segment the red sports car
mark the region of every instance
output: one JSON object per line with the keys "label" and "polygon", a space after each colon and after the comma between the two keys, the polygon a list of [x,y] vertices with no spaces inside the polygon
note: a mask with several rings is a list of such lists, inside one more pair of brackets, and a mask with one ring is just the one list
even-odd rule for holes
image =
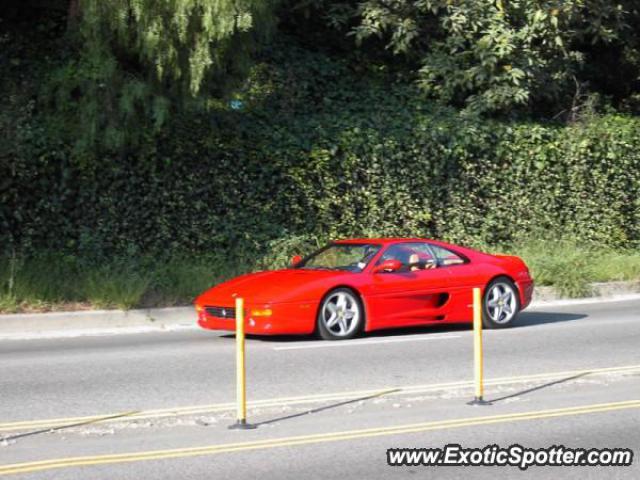
{"label": "red sports car", "polygon": [[263,335],[316,333],[324,339],[350,339],[363,331],[400,327],[472,321],[472,288],[483,288],[483,322],[487,328],[501,328],[511,324],[518,313],[531,302],[533,282],[526,264],[516,256],[492,255],[434,240],[418,239],[353,239],[333,242],[305,258],[294,257],[290,268],[246,274],[220,284],[201,294],[195,301],[199,325],[206,329],[235,330],[235,297],[242,297],[246,303],[246,333]]}

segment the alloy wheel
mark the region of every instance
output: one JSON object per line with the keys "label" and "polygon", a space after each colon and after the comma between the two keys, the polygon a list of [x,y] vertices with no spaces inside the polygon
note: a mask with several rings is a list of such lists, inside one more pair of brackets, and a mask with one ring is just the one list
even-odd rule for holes
{"label": "alloy wheel", "polygon": [[491,320],[497,324],[506,324],[510,322],[517,313],[518,305],[517,294],[512,285],[505,282],[497,282],[492,284],[486,298],[486,308]]}
{"label": "alloy wheel", "polygon": [[350,335],[359,325],[361,313],[359,301],[351,294],[343,290],[341,290],[329,295],[324,301],[321,314],[321,320],[324,324],[325,329],[337,337],[345,337]]}

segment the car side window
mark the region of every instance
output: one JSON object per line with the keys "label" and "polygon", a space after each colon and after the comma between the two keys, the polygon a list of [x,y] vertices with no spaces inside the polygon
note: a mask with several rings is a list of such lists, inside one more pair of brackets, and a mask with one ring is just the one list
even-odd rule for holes
{"label": "car side window", "polygon": [[437,261],[432,252],[431,248],[427,243],[421,242],[411,242],[409,243],[402,243],[391,245],[383,254],[377,263],[378,265],[387,260],[397,260],[402,263],[401,271],[405,272],[435,268]]}
{"label": "car side window", "polygon": [[466,260],[457,254],[445,248],[435,245],[430,245],[431,248],[435,254],[438,265],[442,267],[464,264]]}

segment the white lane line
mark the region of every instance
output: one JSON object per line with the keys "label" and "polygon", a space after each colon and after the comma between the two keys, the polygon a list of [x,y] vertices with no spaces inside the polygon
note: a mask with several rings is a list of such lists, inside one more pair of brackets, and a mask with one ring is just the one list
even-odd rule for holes
{"label": "white lane line", "polygon": [[430,336],[416,337],[407,337],[386,339],[358,341],[348,341],[344,342],[336,341],[327,341],[311,343],[310,344],[276,347],[272,349],[278,351],[289,350],[310,349],[323,348],[346,347],[364,346],[390,343],[413,342],[435,340],[442,340],[460,338],[462,335],[428,335]]}

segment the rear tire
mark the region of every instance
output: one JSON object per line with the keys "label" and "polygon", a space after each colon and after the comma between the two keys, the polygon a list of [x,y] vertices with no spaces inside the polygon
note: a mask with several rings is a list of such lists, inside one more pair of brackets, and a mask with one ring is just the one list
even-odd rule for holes
{"label": "rear tire", "polygon": [[318,310],[317,321],[317,333],[323,340],[341,340],[353,338],[359,334],[362,330],[364,325],[364,310],[361,302],[357,294],[349,288],[338,288],[329,292],[323,299]]}
{"label": "rear tire", "polygon": [[504,328],[512,325],[520,310],[520,301],[518,289],[512,281],[505,277],[498,277],[490,282],[485,289],[483,300],[483,325],[485,328],[492,329]]}

